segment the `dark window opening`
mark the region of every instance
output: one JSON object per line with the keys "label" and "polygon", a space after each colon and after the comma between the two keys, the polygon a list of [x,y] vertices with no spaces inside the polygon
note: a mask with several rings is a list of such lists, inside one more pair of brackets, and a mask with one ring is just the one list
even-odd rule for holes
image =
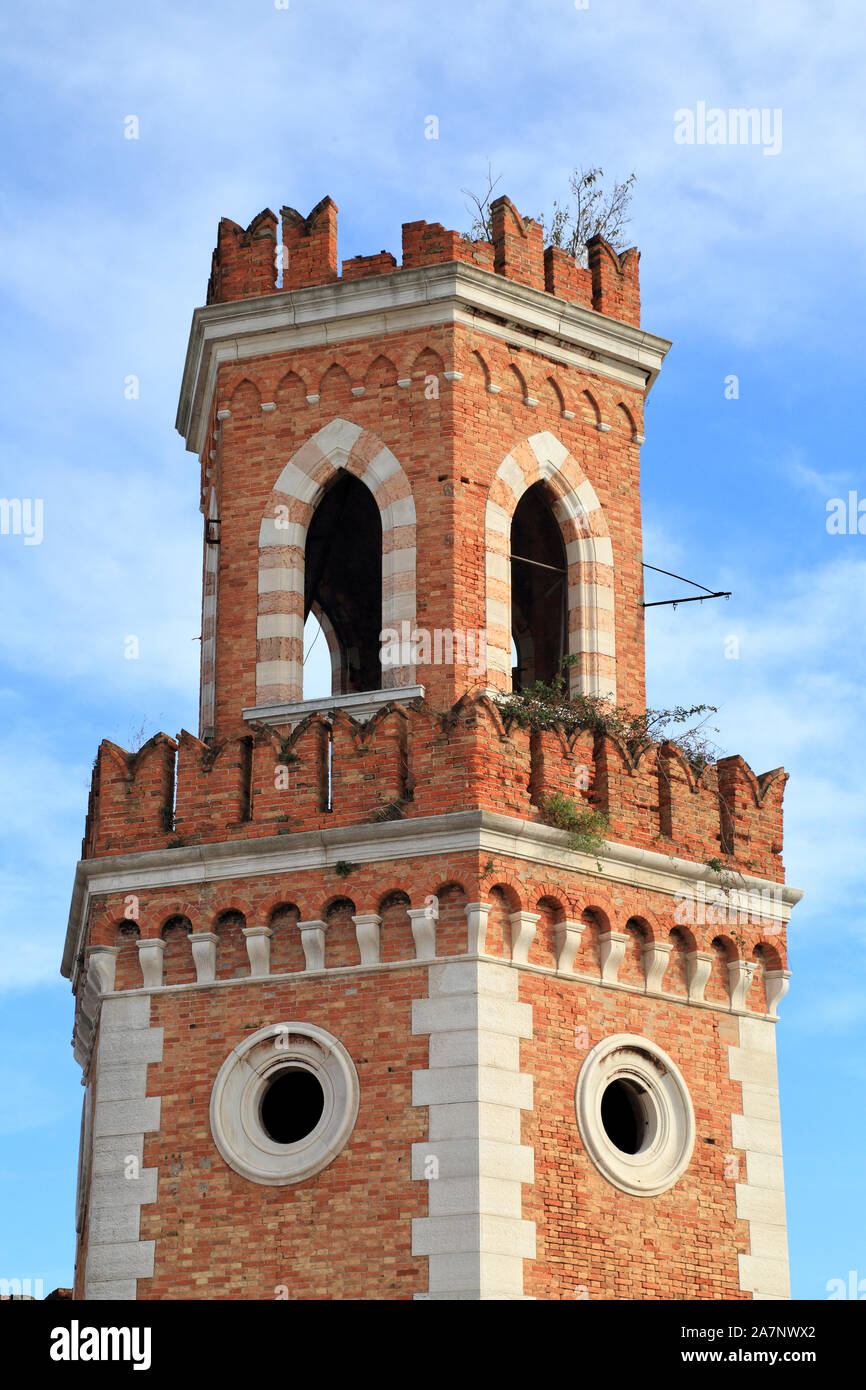
{"label": "dark window opening", "polygon": [[324,809],[329,812],[333,811],[333,795],[334,777],[333,754],[334,749],[333,728],[330,724],[327,730],[327,755],[325,803]]}
{"label": "dark window opening", "polygon": [[549,683],[560,670],[567,647],[567,558],[561,531],[553,513],[546,484],[540,481],[526,491],[515,510],[511,533],[511,553],[512,633],[517,659],[512,672],[513,690],[529,689],[537,680]]}
{"label": "dark window opening", "polygon": [[601,1117],[603,1126],[610,1141],[623,1153],[636,1154],[642,1145],[646,1128],[645,1109],[640,1099],[641,1091],[630,1081],[618,1080],[609,1084],[604,1093],[601,1104]]}
{"label": "dark window opening", "polygon": [[304,1068],[291,1068],[280,1072],[269,1084],[262,1100],[261,1109],[262,1124],[269,1137],[276,1143],[289,1144],[298,1142],[306,1137],[316,1128],[324,1110],[324,1093],[318,1079]]}
{"label": "dark window opening", "polygon": [[380,635],[382,626],[382,526],[378,507],[367,487],[354,477],[344,472],[328,488],[317,507],[308,530],[305,555],[305,622],[314,603],[332,628],[337,657],[334,694],[381,689]]}

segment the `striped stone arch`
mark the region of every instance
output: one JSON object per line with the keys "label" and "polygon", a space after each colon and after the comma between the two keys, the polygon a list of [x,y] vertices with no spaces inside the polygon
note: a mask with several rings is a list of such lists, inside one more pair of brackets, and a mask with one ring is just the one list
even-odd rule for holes
{"label": "striped stone arch", "polygon": [[[409,480],[396,457],[373,432],[337,417],[304,442],[283,469],[268,499],[259,533],[256,676],[256,706],[302,700],[303,694],[304,567],[307,530],[326,486],[341,469],[345,469],[367,486],[379,507],[383,537],[382,624],[385,629],[406,620],[414,625],[416,616],[416,513]],[[395,666],[383,669],[383,684],[389,688],[412,682],[415,668]]]}
{"label": "striped stone arch", "polygon": [[613,552],[605,516],[594,489],[564,445],[549,431],[536,434],[517,445],[503,460],[492,483],[486,509],[486,615],[489,682],[496,688],[511,690],[511,526],[517,504],[528,488],[543,479],[554,493],[553,510],[562,531],[568,563],[568,651],[581,657],[580,667],[571,671],[571,692],[598,695],[615,701],[617,696]]}

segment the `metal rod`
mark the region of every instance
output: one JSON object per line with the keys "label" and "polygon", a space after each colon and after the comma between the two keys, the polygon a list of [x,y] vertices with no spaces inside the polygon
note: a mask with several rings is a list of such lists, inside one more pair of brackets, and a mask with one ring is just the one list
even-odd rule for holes
{"label": "metal rod", "polygon": [[721,597],[730,598],[732,591],[714,593],[707,591],[705,595],[691,596],[673,600],[657,601],[650,603],[642,603],[642,607],[647,608],[655,606],[666,606],[671,605],[675,606],[680,603],[692,602],[697,601],[703,602],[707,598],[714,598]]}
{"label": "metal rod", "polygon": [[[705,586],[668,571],[663,570],[645,563],[641,562],[643,567],[648,568],[656,572],[664,574],[669,577],[672,577],[698,588],[704,589],[707,594],[711,592]],[[711,594],[712,597],[716,597],[721,596],[718,594]]]}
{"label": "metal rod", "polygon": [[556,567],[524,557],[518,555],[512,554],[511,559],[534,565],[538,567],[548,569],[560,574],[564,574],[568,571],[560,567]]}

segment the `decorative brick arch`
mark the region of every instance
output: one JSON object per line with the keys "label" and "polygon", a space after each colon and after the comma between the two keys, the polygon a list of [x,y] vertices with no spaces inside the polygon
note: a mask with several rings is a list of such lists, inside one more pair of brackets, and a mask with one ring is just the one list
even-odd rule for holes
{"label": "decorative brick arch", "polygon": [[581,657],[580,668],[571,671],[571,691],[617,700],[613,550],[604,513],[593,487],[563,444],[546,430],[521,442],[504,458],[490,487],[485,518],[488,679],[495,688],[511,689],[511,594],[510,549],[512,520],[519,500],[533,484],[545,480],[555,496],[553,509],[563,534],[568,564],[568,651]]}
{"label": "decorative brick arch", "polygon": [[[306,441],[285,465],[267,501],[259,535],[256,679],[256,704],[260,706],[303,699],[304,566],[307,531],[324,489],[340,469],[345,469],[368,487],[380,510],[383,534],[382,629],[397,626],[405,619],[414,626],[416,614],[416,514],[410,483],[398,460],[374,433],[337,417]],[[413,682],[415,668],[395,666],[383,670],[383,686],[390,688]]]}

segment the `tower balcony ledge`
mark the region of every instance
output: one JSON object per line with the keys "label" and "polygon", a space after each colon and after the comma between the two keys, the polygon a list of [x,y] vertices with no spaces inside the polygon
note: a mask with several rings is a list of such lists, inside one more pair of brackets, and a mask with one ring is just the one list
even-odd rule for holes
{"label": "tower balcony ledge", "polygon": [[394,701],[407,702],[425,697],[425,687],[421,685],[411,685],[363,692],[351,692],[308,700],[271,704],[247,708],[242,711],[245,722],[276,726],[289,726],[293,729],[311,714],[327,714],[342,709],[360,722],[366,722],[382,707]]}

